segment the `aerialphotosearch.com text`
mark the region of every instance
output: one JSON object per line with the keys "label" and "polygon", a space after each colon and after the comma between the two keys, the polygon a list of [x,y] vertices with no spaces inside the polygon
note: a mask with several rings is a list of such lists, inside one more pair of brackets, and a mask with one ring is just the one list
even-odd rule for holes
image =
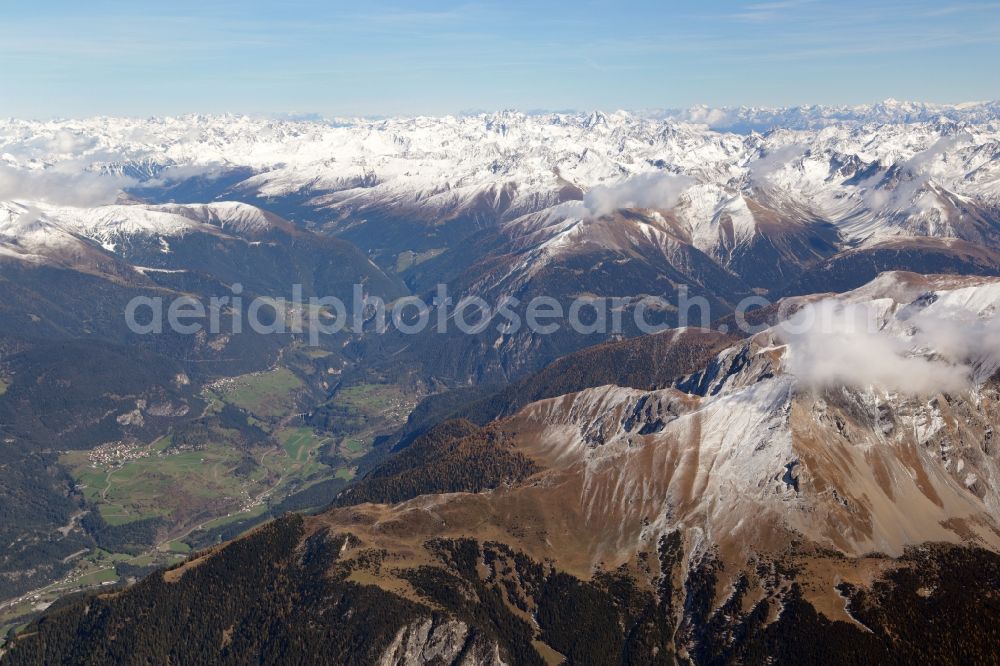
{"label": "aerialphotosearch.com text", "polygon": [[[238,334],[248,330],[258,334],[302,334],[311,345],[319,345],[322,338],[344,332],[384,334],[391,329],[412,336],[429,331],[442,334],[454,331],[477,336],[492,327],[498,334],[513,335],[526,328],[533,334],[550,335],[566,327],[581,335],[618,335],[629,331],[646,334],[682,327],[710,328],[714,320],[711,303],[700,295],[691,296],[686,285],[679,286],[673,302],[660,296],[622,297],[582,296],[569,301],[538,295],[525,302],[508,295],[491,304],[480,296],[467,296],[454,300],[445,285],[438,285],[429,303],[418,296],[408,296],[386,303],[381,297],[365,293],[364,285],[354,284],[349,302],[334,296],[304,298],[302,285],[293,285],[290,298],[265,296],[245,297],[241,283],[231,285],[231,293],[202,300],[192,297],[137,296],[127,304],[124,313],[129,330],[139,335],[160,334],[167,330],[179,334]],[[718,328],[724,332],[756,333],[767,326],[748,322],[748,312],[772,304],[762,296],[750,296],[722,314],[731,315]],[[788,320],[794,309],[792,300],[779,303],[778,321]]]}

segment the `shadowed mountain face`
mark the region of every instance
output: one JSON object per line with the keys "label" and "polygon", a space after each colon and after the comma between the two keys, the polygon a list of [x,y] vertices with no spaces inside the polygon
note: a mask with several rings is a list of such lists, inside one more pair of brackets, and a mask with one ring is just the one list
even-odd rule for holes
{"label": "shadowed mountain face", "polygon": [[[268,368],[293,338],[290,332],[280,334],[258,333],[248,324],[235,334],[230,305],[215,333],[203,319],[199,335],[178,332],[164,321],[162,333],[146,334],[131,330],[124,314],[133,297],[157,297],[167,304],[183,295],[207,305],[213,297],[241,295],[240,316],[247,322],[250,303],[256,296],[291,299],[293,285],[300,285],[302,296],[335,296],[351,307],[355,283],[388,302],[406,292],[401,283],[375,267],[357,248],[343,241],[299,230],[286,221],[247,205],[112,207],[86,212],[61,210],[42,215],[38,222],[58,235],[47,244],[20,247],[39,261],[0,258],[0,280],[5,296],[0,305],[0,349],[4,350],[5,376],[16,381],[0,398],[5,431],[21,439],[44,447],[57,438],[72,435],[75,447],[84,448],[125,434],[114,405],[161,399],[178,403],[164,413],[187,413],[200,384],[214,378]],[[273,308],[256,319],[270,325],[277,311]],[[104,431],[99,435],[84,434],[91,425]],[[87,235],[67,232],[72,228],[89,230]]]}
{"label": "shadowed mountain face", "polygon": [[482,425],[497,418],[511,415],[531,402],[605,385],[616,385],[649,390],[670,386],[679,378],[701,369],[721,351],[735,342],[735,337],[712,330],[689,328],[668,331],[590,347],[558,359],[541,370],[518,380],[498,390],[488,387],[455,390],[430,396],[419,404],[411,414],[401,440],[407,442],[430,427],[446,419],[467,419]]}
{"label": "shadowed mountain face", "polygon": [[[314,651],[314,659],[336,662],[552,663],[741,663],[979,661],[993,653],[981,638],[992,633],[1000,571],[996,478],[1000,468],[992,440],[999,425],[1000,358],[991,344],[956,347],[945,315],[986,336],[993,335],[998,288],[996,280],[888,274],[857,291],[801,305],[807,308],[876,307],[882,325],[871,334],[897,351],[887,371],[858,365],[830,380],[820,359],[803,365],[810,353],[837,359],[841,349],[779,324],[742,341],[693,332],[598,347],[570,358],[605,357],[637,387],[599,385],[531,402],[484,427],[454,420],[432,428],[338,497],[333,508],[310,518],[289,517],[112,596],[70,603],[29,627],[4,657],[11,663],[77,658],[101,661],[129,649],[142,656],[167,650],[181,658],[232,659]],[[525,384],[525,391],[595,383],[602,365],[555,364]],[[706,355],[695,368],[677,359],[647,373],[628,371],[628,357],[640,349],[651,358]],[[166,625],[167,608],[194,606],[186,617],[209,618],[181,640]],[[939,387],[919,383],[924,369],[945,362],[968,373],[938,372]],[[873,389],[864,379],[876,371],[907,389]],[[246,567],[274,572],[237,585],[231,581]],[[357,608],[380,608],[370,623],[357,618]],[[262,622],[272,612],[288,621]]]}
{"label": "shadowed mountain face", "polygon": [[[69,452],[86,452],[101,446],[137,446],[194,430],[211,432],[237,447],[261,435],[240,411],[216,416],[202,391],[212,380],[271,369],[295,338],[290,334],[259,334],[250,327],[233,335],[229,308],[218,332],[178,333],[165,324],[163,333],[144,335],[129,329],[124,312],[133,297],[158,298],[167,304],[181,296],[207,304],[211,298],[234,295],[234,284],[242,285],[240,314],[246,322],[253,297],[290,298],[293,284],[302,285],[302,295],[336,295],[350,305],[355,283],[363,283],[368,292],[390,300],[406,292],[401,282],[375,267],[360,250],[344,241],[307,232],[255,207],[237,204],[198,206],[113,206],[90,209],[33,210],[16,205],[19,242],[4,241],[11,253],[0,253],[0,436],[8,461],[0,470],[0,496],[5,507],[0,538],[13,545],[0,556],[0,589],[5,597],[39,587],[72,570],[75,555],[95,546],[95,535],[105,548],[114,542],[104,524],[81,528],[86,483],[72,477],[60,460]],[[142,543],[154,542],[156,513],[140,531]],[[133,534],[118,545],[129,549],[136,541]],[[344,340],[325,340],[336,348]],[[309,390],[324,392],[319,382]]]}

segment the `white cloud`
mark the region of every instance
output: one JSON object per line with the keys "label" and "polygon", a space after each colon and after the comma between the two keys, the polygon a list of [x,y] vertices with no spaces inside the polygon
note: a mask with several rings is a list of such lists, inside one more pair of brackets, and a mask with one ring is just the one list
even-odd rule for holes
{"label": "white cloud", "polygon": [[873,387],[906,394],[926,395],[938,392],[959,392],[971,386],[978,369],[987,366],[994,370],[1000,353],[1000,317],[978,318],[965,311],[947,316],[919,311],[897,321],[871,304],[845,304],[834,299],[828,299],[804,308],[778,327],[781,336],[788,345],[787,370],[808,386],[822,388],[846,385],[858,388]]}
{"label": "white cloud", "polygon": [[916,174],[928,174],[932,173],[936,164],[942,156],[952,155],[965,145],[974,143],[974,138],[967,132],[962,132],[954,135],[942,137],[925,150],[916,153],[902,163],[903,167]]}
{"label": "white cloud", "polygon": [[181,164],[169,165],[162,170],[157,178],[152,178],[142,181],[141,186],[146,187],[162,187],[194,178],[205,178],[209,180],[214,180],[224,175],[225,167],[219,163],[210,163],[208,164]]}
{"label": "white cloud", "polygon": [[912,326],[913,340],[919,349],[932,351],[940,357],[967,365],[977,381],[985,379],[1000,367],[1000,316],[978,317],[970,315],[968,311],[957,308],[948,308],[931,313],[921,310],[905,321]]}
{"label": "white cloud", "polygon": [[134,185],[135,181],[130,178],[81,170],[73,163],[64,163],[46,169],[24,170],[0,164],[0,200],[11,200],[83,207],[105,204],[114,202],[122,188]]}
{"label": "white cloud", "polygon": [[590,216],[598,217],[612,213],[617,210],[628,208],[669,209],[675,206],[681,193],[695,182],[691,177],[666,173],[648,173],[634,176],[613,185],[600,185],[591,189],[585,194],[582,206]]}
{"label": "white cloud", "polygon": [[792,144],[771,150],[748,165],[751,178],[758,186],[769,180],[771,175],[787,167],[794,162],[801,159],[807,151],[809,147],[799,144]]}

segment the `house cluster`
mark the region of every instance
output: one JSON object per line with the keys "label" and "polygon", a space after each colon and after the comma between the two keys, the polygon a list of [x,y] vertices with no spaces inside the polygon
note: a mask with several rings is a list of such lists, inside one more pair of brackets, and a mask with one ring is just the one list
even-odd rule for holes
{"label": "house cluster", "polygon": [[102,467],[119,466],[129,461],[150,456],[151,452],[150,448],[134,442],[116,441],[103,444],[91,450],[88,454],[88,459],[92,467]]}

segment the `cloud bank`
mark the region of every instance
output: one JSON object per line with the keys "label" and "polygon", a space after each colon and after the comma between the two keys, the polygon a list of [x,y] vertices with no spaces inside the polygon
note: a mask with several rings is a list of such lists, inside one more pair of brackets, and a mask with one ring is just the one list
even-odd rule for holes
{"label": "cloud bank", "polygon": [[592,188],[585,194],[582,204],[583,209],[589,217],[598,217],[610,214],[620,209],[632,208],[669,209],[675,206],[681,193],[695,182],[691,177],[669,173],[656,172],[637,175],[612,185],[600,185]]}
{"label": "cloud bank", "polygon": [[1000,361],[1000,317],[979,318],[964,310],[946,313],[925,311],[903,312],[898,319],[869,304],[847,304],[831,299],[805,307],[778,327],[781,338],[788,344],[787,370],[806,385],[815,388],[846,386],[857,388],[872,387],[910,395],[927,395],[939,392],[960,393],[995,372]]}
{"label": "cloud bank", "polygon": [[113,203],[123,188],[134,185],[136,181],[127,177],[103,174],[82,170],[71,164],[62,164],[57,166],[35,170],[24,170],[0,164],[0,200],[12,200],[26,202],[36,202],[58,205],[85,207]]}

